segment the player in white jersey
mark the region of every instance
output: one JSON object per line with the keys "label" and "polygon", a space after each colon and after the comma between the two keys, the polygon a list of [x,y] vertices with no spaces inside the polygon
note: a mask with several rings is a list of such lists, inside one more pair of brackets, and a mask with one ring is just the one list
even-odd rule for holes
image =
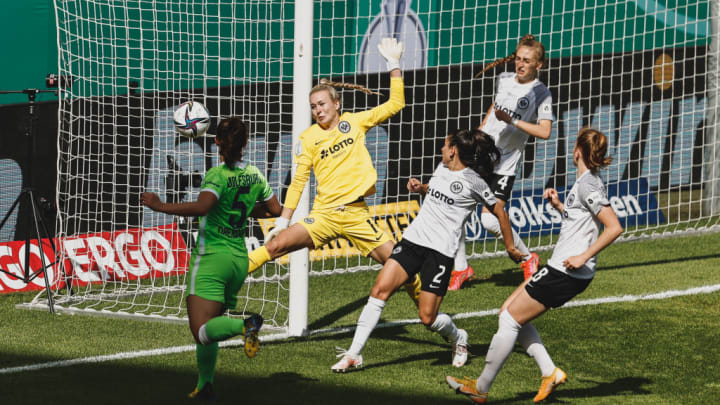
{"label": "player in white jersey", "polygon": [[[501,159],[487,180],[500,205],[504,208],[511,195],[517,169],[526,143],[530,136],[545,140],[549,139],[554,119],[552,112],[552,95],[544,84],[538,80],[538,70],[543,66],[545,59],[545,47],[531,35],[526,35],[519,42],[515,52],[507,57],[489,64],[480,74],[497,65],[514,60],[515,72],[503,72],[498,77],[494,101],[479,128],[492,137],[501,153]],[[459,249],[454,273],[449,290],[457,290],[464,281],[471,278],[474,273],[467,263],[464,249]],[[531,253],[517,233],[513,230],[515,246],[524,254],[524,260],[521,265],[526,279],[537,270],[539,259],[536,253]],[[495,216],[483,207],[480,220],[484,228],[496,237],[501,237],[499,224]]]}
{"label": "player in white jersey", "polygon": [[508,252],[513,260],[519,261],[523,256],[512,244],[509,218],[504,209],[498,207],[496,200],[482,176],[490,173],[499,155],[492,139],[478,130],[462,130],[448,136],[442,149],[442,159],[428,184],[423,184],[418,180],[411,177],[407,186],[409,191],[424,194],[425,198],[419,213],[404,233],[401,241],[395,245],[392,254],[378,275],[368,301],[359,318],[357,328],[350,348],[346,351],[342,350],[338,356],[343,358],[330,368],[336,372],[344,372],[353,367],[362,367],[361,351],[379,320],[386,301],[399,287],[419,273],[422,285],[419,300],[419,316],[423,324],[443,337],[454,345],[453,367],[461,367],[467,361],[467,332],[457,328],[447,314],[437,312],[447,289],[454,256],[460,243],[461,227],[480,202],[498,216]]}
{"label": "player in white jersey", "polygon": [[[477,380],[446,377],[447,384],[458,393],[468,396],[474,403],[485,403],[492,383],[517,341],[523,346],[529,355],[535,359],[542,372],[542,382],[534,401],[541,402],[559,385],[565,382],[567,377],[564,371],[556,367],[547,352],[535,328],[530,322],[551,308],[559,307],[587,288],[595,273],[596,255],[615,240],[623,230],[607,198],[602,180],[598,174],[598,170],[610,164],[611,158],[607,157],[607,138],[599,130],[584,128],[579,132],[573,152],[573,161],[577,169],[577,180],[568,194],[564,205],[560,200],[556,189],[546,189],[543,195],[563,216],[559,238],[549,263],[518,287],[505,302],[500,310],[498,330],[491,341],[482,373]],[[600,233],[601,225],[606,229]]]}

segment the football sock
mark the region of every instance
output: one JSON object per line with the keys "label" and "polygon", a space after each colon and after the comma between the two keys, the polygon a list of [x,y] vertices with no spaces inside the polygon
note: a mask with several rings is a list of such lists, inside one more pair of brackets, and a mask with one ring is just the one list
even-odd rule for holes
{"label": "football sock", "polygon": [[540,337],[535,327],[530,323],[526,323],[520,330],[518,337],[518,342],[526,351],[530,356],[534,358],[540,369],[543,377],[548,377],[553,373],[555,366],[546,349],[542,342]]}
{"label": "football sock", "polygon": [[248,254],[249,263],[248,274],[254,271],[268,261],[272,259],[266,247],[264,246],[259,247]]}
{"label": "football sock", "polygon": [[450,316],[444,313],[438,313],[435,322],[429,328],[442,336],[446,341],[454,344],[457,340],[458,329],[450,317]]}
{"label": "football sock", "polygon": [[485,366],[480,376],[477,380],[476,385],[478,392],[484,393],[488,392],[494,380],[504,363],[511,353],[518,336],[521,326],[509,313],[506,309],[499,315],[499,326],[498,330],[492,339],[486,357]]}
{"label": "football sock", "polygon": [[240,319],[235,319],[224,316],[219,316],[214,318],[213,318],[201,327],[201,332],[199,333],[201,342],[204,342],[202,334],[206,336],[209,342],[217,342],[242,334],[244,327],[244,320]]}
{"label": "football sock", "polygon": [[214,342],[207,345],[196,344],[196,358],[198,366],[198,381],[197,386],[198,390],[202,390],[202,389],[206,383],[213,383],[214,375],[218,352],[218,342]]}
{"label": "football sock", "polygon": [[352,355],[357,355],[361,353],[371,333],[377,324],[379,320],[385,305],[385,301],[372,297],[369,297],[368,302],[364,308],[358,320],[356,329],[351,346],[347,352]]}
{"label": "football sock", "polygon": [[[499,221],[496,216],[490,213],[483,212],[481,215],[481,221],[483,228],[492,233],[495,237],[500,238],[502,237]],[[527,247],[519,236],[516,230],[511,227],[513,236],[514,245],[524,256],[526,260],[530,258],[530,252]]]}
{"label": "football sock", "polygon": [[455,256],[454,265],[454,271],[465,271],[468,267],[468,262],[466,256],[465,246],[462,242]]}

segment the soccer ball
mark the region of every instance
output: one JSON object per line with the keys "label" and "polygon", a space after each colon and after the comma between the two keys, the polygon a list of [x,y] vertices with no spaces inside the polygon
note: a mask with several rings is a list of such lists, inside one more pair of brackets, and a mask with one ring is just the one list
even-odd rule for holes
{"label": "soccer ball", "polygon": [[188,101],[181,104],[174,112],[174,124],[176,129],[179,134],[190,138],[194,138],[204,136],[210,125],[210,114],[206,107],[201,103],[194,101]]}

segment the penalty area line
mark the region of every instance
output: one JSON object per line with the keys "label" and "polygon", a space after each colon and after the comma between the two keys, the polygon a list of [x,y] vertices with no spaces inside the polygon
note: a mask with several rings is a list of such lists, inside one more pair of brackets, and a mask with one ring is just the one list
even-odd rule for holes
{"label": "penalty area line", "polygon": [[[14,367],[0,368],[0,374],[9,374],[53,368],[66,367],[84,364],[102,363],[112,361],[133,359],[142,357],[157,356],[187,352],[196,350],[196,344],[147,350],[123,352],[114,354],[46,362]],[[614,296],[580,300],[571,301],[559,308],[565,308],[614,303],[653,300],[659,300],[677,297],[712,293],[720,290],[720,284],[690,288],[685,290],[672,290],[651,294]],[[460,313],[451,317],[454,319],[462,319],[489,316],[497,314],[499,309]],[[355,329],[355,326],[338,328],[316,330],[308,332],[309,336],[325,334],[337,334],[349,332]],[[377,328],[393,327],[420,323],[419,319],[408,319],[377,324]],[[289,337],[285,332],[278,334],[260,336],[260,342],[267,342],[283,340]],[[240,346],[245,343],[240,339],[234,339],[218,343],[220,347]]]}

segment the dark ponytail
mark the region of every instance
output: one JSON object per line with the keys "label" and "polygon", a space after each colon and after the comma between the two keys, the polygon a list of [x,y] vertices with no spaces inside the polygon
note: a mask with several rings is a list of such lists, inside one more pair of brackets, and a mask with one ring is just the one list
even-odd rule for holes
{"label": "dark ponytail", "polygon": [[247,125],[238,117],[231,117],[222,120],[218,125],[216,137],[219,147],[219,151],[223,158],[224,163],[231,169],[235,167],[235,163],[242,160],[243,152],[248,142],[249,134]]}
{"label": "dark ponytail", "polygon": [[470,130],[460,130],[450,134],[449,146],[456,146],[458,151],[458,158],[465,166],[469,167],[479,174],[481,177],[486,178],[492,174],[495,165],[500,158],[500,153],[491,137],[485,133],[477,129]]}

